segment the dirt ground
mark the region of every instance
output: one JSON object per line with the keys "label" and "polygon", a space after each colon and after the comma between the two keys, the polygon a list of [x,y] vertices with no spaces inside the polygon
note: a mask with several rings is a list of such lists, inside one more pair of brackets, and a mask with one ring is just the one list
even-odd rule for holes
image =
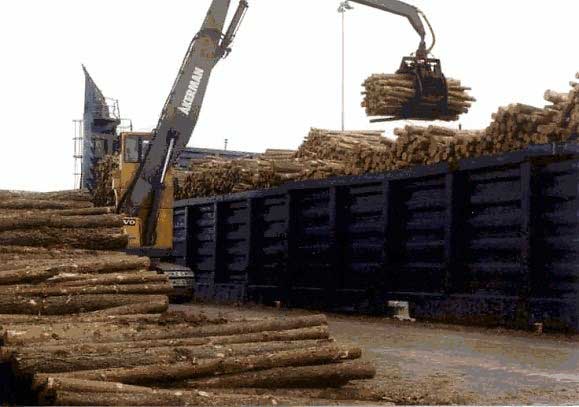
{"label": "dirt ground", "polygon": [[[296,404],[304,404],[304,396],[311,398],[313,404],[377,404],[432,405],[449,404],[504,405],[538,404],[559,405],[579,405],[579,337],[553,334],[534,335],[530,333],[496,329],[475,328],[416,322],[404,323],[384,318],[336,315],[328,315],[332,337],[340,342],[356,344],[364,350],[364,359],[372,362],[377,368],[377,376],[374,380],[355,384],[345,390],[324,392],[306,391],[261,392],[261,394],[294,399]],[[241,307],[193,304],[174,306],[175,311],[203,312],[210,316],[220,315],[226,318],[309,314],[308,311],[275,309],[262,307]]]}

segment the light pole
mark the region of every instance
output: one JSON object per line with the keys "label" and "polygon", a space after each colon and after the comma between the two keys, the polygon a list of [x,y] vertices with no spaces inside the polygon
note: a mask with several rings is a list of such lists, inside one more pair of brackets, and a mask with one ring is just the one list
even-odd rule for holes
{"label": "light pole", "polygon": [[342,17],[342,35],[341,39],[342,43],[342,59],[341,70],[342,68],[341,77],[341,130],[344,131],[345,129],[345,15],[347,11],[353,9],[348,0],[341,2],[338,11]]}

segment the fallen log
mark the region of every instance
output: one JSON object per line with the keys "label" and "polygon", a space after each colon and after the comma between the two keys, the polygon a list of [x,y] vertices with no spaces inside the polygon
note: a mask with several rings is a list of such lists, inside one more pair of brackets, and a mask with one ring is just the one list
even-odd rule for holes
{"label": "fallen log", "polygon": [[140,348],[129,349],[112,346],[104,352],[91,353],[85,348],[83,353],[78,353],[71,351],[62,351],[54,353],[31,352],[28,348],[23,348],[12,354],[12,364],[17,372],[23,374],[46,373],[64,373],[72,371],[82,371],[100,369],[125,368],[153,365],[159,365],[186,362],[195,363],[201,359],[214,359],[247,356],[276,352],[321,347],[329,344],[328,340],[322,341],[303,341],[259,343],[228,345],[211,345],[184,347],[161,347],[148,349]]}
{"label": "fallen log", "polygon": [[126,248],[128,241],[128,236],[119,228],[103,228],[69,229],[38,228],[30,230],[13,230],[0,232],[0,245],[17,245],[37,247],[67,247],[83,249],[104,250],[118,250]]}
{"label": "fallen log", "polygon": [[44,315],[67,315],[102,310],[110,308],[135,304],[148,303],[153,302],[157,304],[167,301],[166,296],[150,295],[81,295],[43,298],[37,297],[27,297],[4,295],[0,295],[0,314],[21,314]]}
{"label": "fallen log", "polygon": [[344,363],[317,366],[295,367],[286,367],[253,372],[246,372],[238,374],[227,375],[206,379],[187,381],[187,387],[195,389],[228,388],[266,388],[270,389],[285,388],[318,388],[341,387],[353,380],[362,380],[375,378],[376,369],[367,363],[355,362],[346,362]]}
{"label": "fallen log", "polygon": [[220,359],[203,359],[194,364],[190,362],[181,362],[168,365],[159,365],[141,366],[130,368],[120,368],[95,370],[54,374],[37,374],[34,380],[35,386],[42,385],[47,382],[48,377],[65,377],[88,380],[95,380],[119,382],[127,384],[140,384],[185,381],[189,379],[225,374],[241,373],[247,371],[269,369],[281,367],[318,365],[361,358],[361,350],[357,348],[347,348],[334,346],[278,352],[262,355]]}

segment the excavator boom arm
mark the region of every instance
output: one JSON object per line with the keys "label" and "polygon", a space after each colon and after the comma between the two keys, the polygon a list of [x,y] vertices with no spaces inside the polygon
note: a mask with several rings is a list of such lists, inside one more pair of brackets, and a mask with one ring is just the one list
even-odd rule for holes
{"label": "excavator boom arm", "polygon": [[[433,47],[435,42],[435,38],[434,33],[425,15],[416,7],[398,0],[349,0],[348,1],[360,4],[405,17],[408,19],[413,28],[414,28],[421,38],[421,42],[418,53],[420,58],[426,58],[427,55]],[[425,44],[426,31],[421,16],[426,21],[433,37],[433,42],[429,49],[426,51]]]}
{"label": "excavator boom arm", "polygon": [[198,120],[212,70],[220,59],[226,55],[248,5],[246,0],[241,0],[230,26],[224,35],[225,22],[230,6],[231,0],[213,0],[201,29],[193,39],[181,66],[173,87],[164,107],[148,150],[132,183],[118,205],[118,211],[137,218],[142,207],[149,203],[151,207],[145,227],[145,244],[150,245],[154,244],[154,228],[157,221],[159,203],[168,167],[182,151],[189,141]]}

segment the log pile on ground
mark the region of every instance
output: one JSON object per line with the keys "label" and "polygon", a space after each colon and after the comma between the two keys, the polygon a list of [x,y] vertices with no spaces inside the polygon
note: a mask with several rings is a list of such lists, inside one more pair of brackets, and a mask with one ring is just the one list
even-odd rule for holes
{"label": "log pile on ground", "polygon": [[476,100],[467,93],[471,89],[461,85],[460,81],[452,79],[447,79],[448,89],[448,111],[441,111],[440,106],[442,98],[438,96],[432,97],[426,96],[421,98],[418,104],[413,102],[416,96],[416,85],[414,76],[407,74],[374,74],[363,83],[364,91],[364,98],[362,105],[366,110],[367,115],[371,117],[382,116],[402,119],[456,121],[461,114],[468,112],[472,104]]}
{"label": "log pile on ground", "polygon": [[164,405],[250,405],[284,403],[301,403],[308,401],[243,394],[242,389],[339,388],[353,381],[369,379],[375,377],[375,370],[370,364],[356,361],[362,356],[359,348],[337,344],[330,337],[325,315],[318,315],[277,319],[258,319],[229,321],[219,318],[212,320],[200,315],[187,315],[183,313],[144,314],[138,309],[132,315],[112,315],[96,312],[58,318],[15,315],[0,315],[2,342],[0,358],[15,379],[27,384],[31,402],[59,405],[147,406]]}
{"label": "log pile on ground", "polygon": [[52,250],[33,248],[1,246],[0,251],[0,314],[37,315],[63,315],[106,310],[110,308],[119,308],[113,312],[120,312],[125,309],[150,310],[164,310],[167,306],[166,294],[171,293],[172,288],[166,276],[147,271],[150,265],[149,259],[135,256],[129,256],[122,253],[64,249]]}
{"label": "log pile on ground", "polygon": [[0,246],[12,246],[43,247],[47,248],[58,247],[98,250],[118,250],[126,247],[128,240],[122,229],[123,223],[121,217],[112,213],[110,208],[101,208],[95,207],[89,194],[78,191],[69,191],[53,193],[28,193],[22,192],[0,191]]}
{"label": "log pile on ground", "polygon": [[436,126],[421,127],[409,126],[395,130],[395,141],[385,137],[380,133],[369,131],[354,131],[344,132],[312,129],[297,152],[286,151],[281,154],[267,153],[255,159],[229,160],[218,158],[194,163],[190,172],[180,173],[177,178],[176,195],[177,199],[204,197],[280,186],[287,182],[326,178],[334,176],[357,175],[404,169],[414,166],[447,163],[453,168],[459,160],[519,150],[533,144],[542,144],[566,141],[571,135],[579,133],[579,84],[571,82],[572,90],[567,93],[545,92],[545,99],[550,103],[542,109],[521,104],[513,104],[499,109],[486,130],[461,130]]}

